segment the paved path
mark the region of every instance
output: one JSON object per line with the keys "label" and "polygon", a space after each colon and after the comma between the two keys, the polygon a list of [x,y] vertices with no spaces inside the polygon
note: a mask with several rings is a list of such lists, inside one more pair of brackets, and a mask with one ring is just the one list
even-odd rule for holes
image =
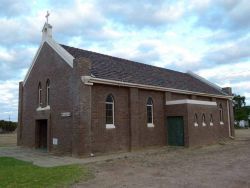
{"label": "paved path", "polygon": [[[99,162],[107,161],[111,161],[117,159],[125,159],[130,157],[134,157],[139,154],[147,152],[148,153],[156,153],[160,151],[160,150],[164,150],[168,147],[165,147],[150,149],[134,152],[128,152],[118,153],[92,157],[82,158],[78,158],[67,156],[57,156],[47,153],[46,151],[33,149],[26,148],[15,146],[11,146],[13,147],[0,147],[0,157],[2,156],[6,156],[15,158],[21,160],[31,162],[36,165],[44,167],[49,167],[65,165],[72,164],[85,164]],[[176,151],[176,148],[171,149]]]}

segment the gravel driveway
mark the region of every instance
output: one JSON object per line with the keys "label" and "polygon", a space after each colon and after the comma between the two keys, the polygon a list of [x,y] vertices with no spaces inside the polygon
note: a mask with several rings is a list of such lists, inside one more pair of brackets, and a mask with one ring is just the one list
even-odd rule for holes
{"label": "gravel driveway", "polygon": [[40,151],[15,147],[16,139],[16,134],[0,135],[0,156],[10,156],[27,161],[31,161],[35,164],[42,166],[52,166],[77,163],[86,165],[94,172],[95,178],[87,182],[80,182],[72,187],[96,188],[125,187],[148,188],[146,187],[154,188],[163,187],[161,188],[192,187],[197,187],[201,188],[205,187],[232,188],[250,188],[250,129],[236,130],[236,139],[222,142],[220,144],[197,148],[184,148],[164,147],[153,149],[146,149],[142,151],[101,156],[92,158],[79,159],[63,156],[65,157],[54,156]]}
{"label": "gravel driveway", "polygon": [[228,188],[233,187],[238,188],[250,187],[250,129],[245,130],[236,130],[237,138],[234,140],[222,142],[220,144],[198,148],[193,148],[189,149],[164,147],[154,152],[149,152],[145,151],[129,157],[128,158],[109,160],[102,162],[87,164],[94,172],[96,174],[96,178],[86,182],[76,184],[72,187],[88,187],[93,188],[100,187],[104,188],[113,187],[134,187],[138,188],[155,187],[169,188],[174,187],[216,187],[221,188],[226,187]]}

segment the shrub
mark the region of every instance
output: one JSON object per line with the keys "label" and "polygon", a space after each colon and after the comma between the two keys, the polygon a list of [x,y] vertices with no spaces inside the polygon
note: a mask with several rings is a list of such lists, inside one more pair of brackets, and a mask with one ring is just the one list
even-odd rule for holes
{"label": "shrub", "polygon": [[14,122],[1,120],[0,123],[0,130],[1,128],[3,132],[11,132],[15,131],[15,130],[17,127],[17,122]]}

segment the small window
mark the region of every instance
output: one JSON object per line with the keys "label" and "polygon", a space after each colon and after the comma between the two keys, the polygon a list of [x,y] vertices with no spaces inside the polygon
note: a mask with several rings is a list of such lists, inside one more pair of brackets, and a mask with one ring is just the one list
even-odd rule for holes
{"label": "small window", "polygon": [[147,101],[147,126],[150,127],[154,127],[153,122],[153,101],[151,97],[149,97]]}
{"label": "small window", "polygon": [[194,119],[194,126],[197,127],[198,125],[198,118],[197,114],[195,114]]}
{"label": "small window", "polygon": [[211,113],[210,116],[210,126],[213,126],[213,117]]}
{"label": "small window", "polygon": [[41,84],[39,81],[38,90],[38,105],[41,106],[42,104],[42,97],[41,99],[42,95],[42,89]]}
{"label": "small window", "polygon": [[219,110],[220,118],[219,116],[220,120],[220,124],[224,125],[222,124],[224,124],[223,117],[223,108],[221,103],[219,106]]}
{"label": "small window", "polygon": [[107,96],[106,100],[105,104],[106,102],[106,128],[115,128],[114,123],[114,99],[112,95],[111,94]]}
{"label": "small window", "polygon": [[50,104],[50,80],[47,80],[46,85],[46,103],[48,107]]}
{"label": "small window", "polygon": [[202,126],[206,126],[205,115],[204,113],[202,116]]}

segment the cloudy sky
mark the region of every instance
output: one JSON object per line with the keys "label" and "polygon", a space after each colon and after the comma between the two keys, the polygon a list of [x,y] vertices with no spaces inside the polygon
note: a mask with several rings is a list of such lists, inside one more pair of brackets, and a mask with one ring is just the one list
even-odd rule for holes
{"label": "cloudy sky", "polygon": [[124,1],[116,0],[73,0],[69,1],[61,0],[32,0],[28,1],[12,0],[0,0],[0,67],[1,71],[0,78],[0,119],[6,119],[17,120],[18,82],[23,80],[34,55],[40,44],[41,38],[41,30],[45,21],[45,14],[48,9],[51,14],[48,20],[53,27],[53,37],[57,42],[69,45],[141,62],[184,72],[190,70],[223,87],[228,86],[234,87],[232,92],[246,96],[248,106],[250,103],[250,0],[244,0],[169,0],[128,0]]}

